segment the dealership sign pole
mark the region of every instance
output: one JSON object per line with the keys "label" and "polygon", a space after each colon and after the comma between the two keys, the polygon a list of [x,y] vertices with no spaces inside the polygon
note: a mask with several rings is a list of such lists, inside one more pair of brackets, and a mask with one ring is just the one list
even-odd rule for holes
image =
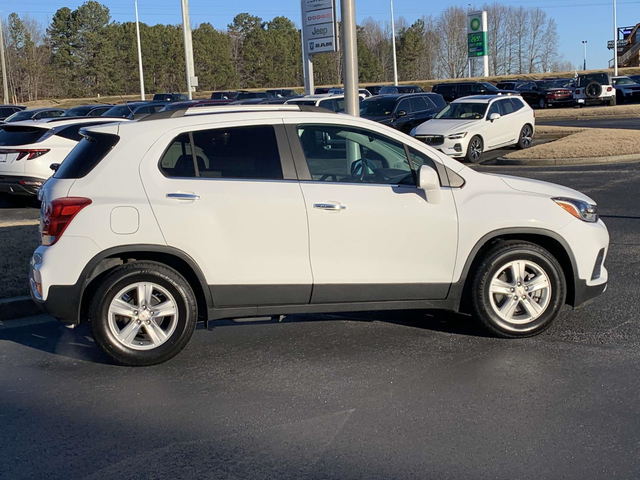
{"label": "dealership sign pole", "polygon": [[486,78],[489,74],[489,67],[487,41],[487,11],[476,11],[474,12],[469,12],[467,25],[468,29],[468,59],[483,57],[484,75]]}
{"label": "dealership sign pole", "polygon": [[312,56],[321,53],[338,51],[338,45],[337,36],[338,30],[337,25],[335,0],[301,0],[302,12],[302,37],[303,63],[305,78],[305,93],[312,94],[314,89],[313,80],[313,63]]}

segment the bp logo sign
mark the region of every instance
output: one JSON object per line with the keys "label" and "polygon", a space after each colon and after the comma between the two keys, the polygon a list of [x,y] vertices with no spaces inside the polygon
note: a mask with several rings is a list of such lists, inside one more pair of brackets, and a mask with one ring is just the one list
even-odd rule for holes
{"label": "bp logo sign", "polygon": [[481,25],[481,21],[477,17],[473,17],[470,22],[470,27],[472,31],[477,31],[480,29]]}

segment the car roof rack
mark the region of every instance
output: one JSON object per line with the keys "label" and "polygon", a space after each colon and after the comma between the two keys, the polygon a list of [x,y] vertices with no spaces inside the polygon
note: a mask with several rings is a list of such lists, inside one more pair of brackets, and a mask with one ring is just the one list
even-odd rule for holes
{"label": "car roof rack", "polygon": [[289,104],[246,105],[230,105],[223,105],[211,106],[209,105],[192,107],[158,112],[144,117],[138,120],[139,122],[162,119],[177,118],[195,115],[230,113],[273,112],[280,112],[284,111],[293,112],[302,112],[329,113],[336,114],[337,112],[321,107],[307,105]]}

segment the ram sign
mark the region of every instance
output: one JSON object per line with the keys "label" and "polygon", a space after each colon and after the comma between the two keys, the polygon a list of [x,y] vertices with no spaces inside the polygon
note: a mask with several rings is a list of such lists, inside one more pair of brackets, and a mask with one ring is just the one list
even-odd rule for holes
{"label": "ram sign", "polygon": [[303,24],[304,42],[307,54],[312,55],[325,52],[334,52],[338,50],[337,33],[337,22],[336,15],[335,0],[306,0],[303,4],[303,10],[302,14]]}

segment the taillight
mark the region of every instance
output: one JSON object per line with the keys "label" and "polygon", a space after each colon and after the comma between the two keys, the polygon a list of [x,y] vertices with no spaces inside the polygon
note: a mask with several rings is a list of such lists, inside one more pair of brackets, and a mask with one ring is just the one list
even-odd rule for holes
{"label": "taillight", "polygon": [[42,226],[42,245],[47,246],[55,244],[72,220],[83,208],[92,203],[91,199],[80,197],[67,197],[54,200],[47,205],[43,213]]}
{"label": "taillight", "polygon": [[580,89],[576,89],[575,92],[575,94],[580,94],[581,90]]}
{"label": "taillight", "polygon": [[24,159],[29,160],[40,157],[46,153],[50,150],[47,148],[30,148],[23,150],[2,150],[2,153],[17,153],[18,155],[15,160],[17,162]]}
{"label": "taillight", "polygon": [[613,89],[613,87],[609,87],[611,86],[607,87],[607,92],[611,92]]}

